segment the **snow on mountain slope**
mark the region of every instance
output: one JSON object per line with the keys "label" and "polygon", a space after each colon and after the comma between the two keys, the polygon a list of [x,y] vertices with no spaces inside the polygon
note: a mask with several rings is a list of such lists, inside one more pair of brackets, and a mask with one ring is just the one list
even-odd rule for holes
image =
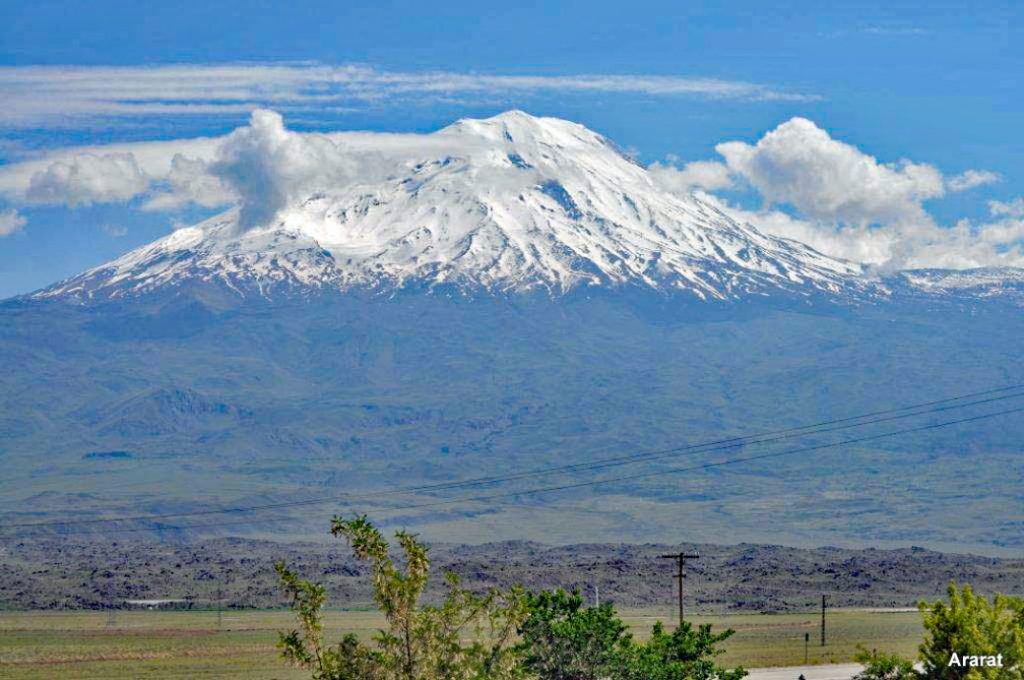
{"label": "snow on mountain slope", "polygon": [[1024,300],[1024,269],[1004,267],[987,267],[968,270],[953,270],[933,269],[911,270],[899,272],[891,281],[915,291],[935,296],[965,296],[976,299],[993,298],[1011,298]]}
{"label": "snow on mountain slope", "polygon": [[430,152],[399,164],[385,180],[322,187],[282,209],[270,223],[242,229],[237,208],[176,233],[38,293],[35,297],[118,298],[178,286],[213,282],[245,295],[358,287],[377,289],[445,285],[498,292],[542,290],[555,294],[586,286],[638,286],[664,291],[682,291],[703,299],[728,299],[781,290],[803,294],[853,292],[869,285],[858,265],[828,257],[798,242],[765,235],[748,224],[741,224],[698,197],[680,197],[659,189],[645,169],[633,162],[602,136],[571,122],[513,111],[485,120],[463,120],[430,135]]}

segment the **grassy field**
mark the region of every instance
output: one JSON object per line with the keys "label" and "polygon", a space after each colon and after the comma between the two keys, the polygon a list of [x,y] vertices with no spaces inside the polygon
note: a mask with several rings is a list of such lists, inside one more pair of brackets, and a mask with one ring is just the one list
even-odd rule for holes
{"label": "grassy field", "polygon": [[[276,656],[276,632],[292,625],[291,614],[281,611],[198,612],[0,612],[0,678],[244,678],[251,680],[302,678],[303,674],[284,665]],[[811,633],[810,664],[849,661],[858,643],[870,648],[913,654],[922,635],[918,612],[890,611],[833,611],[828,614],[828,646],[820,647],[820,619],[816,613],[697,616],[693,621],[734,628],[738,633],[727,643],[724,661],[749,667],[803,664],[804,660],[804,633]],[[328,611],[325,621],[329,639],[334,639],[344,630],[368,636],[382,623],[378,613],[369,611]],[[624,610],[623,616],[638,636],[644,637],[655,620],[672,620],[669,610]]]}

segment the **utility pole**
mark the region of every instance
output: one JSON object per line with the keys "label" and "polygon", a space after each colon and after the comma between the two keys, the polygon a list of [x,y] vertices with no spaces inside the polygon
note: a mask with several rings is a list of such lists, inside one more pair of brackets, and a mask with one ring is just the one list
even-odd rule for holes
{"label": "utility pole", "polygon": [[805,631],[805,659],[804,664],[807,665],[809,657],[809,641],[810,633]]}
{"label": "utility pole", "polygon": [[223,606],[222,593],[222,586],[218,583],[216,595],[217,601],[217,624],[218,630],[222,629],[223,618],[222,613]]}
{"label": "utility pole", "polygon": [[821,645],[822,647],[826,646],[826,595],[822,593],[821,606]]}
{"label": "utility pole", "polygon": [[683,592],[684,566],[686,561],[692,559],[699,559],[699,554],[695,553],[691,554],[681,552],[677,554],[660,555],[660,558],[677,560],[677,572],[675,577],[678,581],[678,597],[679,619],[679,625],[682,626],[684,619],[684,605]]}

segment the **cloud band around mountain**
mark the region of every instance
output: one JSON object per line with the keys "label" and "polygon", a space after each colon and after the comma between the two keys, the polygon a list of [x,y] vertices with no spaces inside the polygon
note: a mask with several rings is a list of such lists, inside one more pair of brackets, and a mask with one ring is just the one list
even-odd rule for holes
{"label": "cloud band around mountain", "polygon": [[[975,169],[950,177],[928,164],[905,160],[885,164],[854,146],[835,139],[808,119],[792,118],[752,143],[731,141],[716,145],[721,160],[694,161],[683,165],[654,163],[648,168],[652,180],[666,191],[683,194],[700,190],[724,210],[768,233],[801,241],[829,255],[884,269],[941,267],[954,269],[997,265],[1024,266],[1024,222],[1018,202],[990,202],[990,220],[978,224],[963,219],[950,227],[937,224],[924,203],[952,192],[963,191],[1001,179],[993,173]],[[145,211],[175,211],[191,204],[209,208],[233,204],[241,206],[243,226],[267,222],[282,207],[306,193],[387,176],[403,164],[447,154],[469,153],[468,149],[451,148],[444,135],[349,132],[339,133],[302,133],[287,129],[280,113],[257,109],[248,124],[221,138],[116,145],[58,152],[46,158],[0,169],[0,194],[13,204],[61,204],[71,207],[99,203],[134,201]],[[764,200],[762,209],[752,210],[731,204],[717,192],[745,187]],[[26,222],[14,211],[6,220],[8,234],[20,229]]]}

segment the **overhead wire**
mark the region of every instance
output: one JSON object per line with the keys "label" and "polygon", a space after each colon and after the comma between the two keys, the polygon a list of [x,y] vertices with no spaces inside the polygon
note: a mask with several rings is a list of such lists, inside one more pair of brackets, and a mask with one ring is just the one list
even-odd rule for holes
{"label": "overhead wire", "polygon": [[[860,443],[986,419],[1024,411],[1023,407],[872,435],[845,439],[841,441],[702,464],[679,468],[672,468],[623,476],[529,489],[451,499],[386,508],[386,512],[436,507],[459,503],[474,502],[551,492],[646,478],[659,475],[701,470]],[[143,521],[149,521],[194,516],[214,513],[203,511],[185,513],[166,513],[161,515],[129,516],[117,518],[92,518],[85,520],[61,522],[57,521],[7,525],[3,528],[27,528],[72,525],[81,523]],[[350,502],[361,498],[348,496],[338,496],[330,498],[310,499],[234,509],[224,509],[219,512],[238,512],[268,509],[281,509],[328,502]],[[902,416],[912,417],[1024,396],[1024,393],[991,398]],[[164,530],[203,528],[236,524],[252,524],[254,520],[250,519],[246,522],[172,526],[164,526]],[[896,417],[874,419],[856,426],[861,426],[894,420]],[[152,527],[113,529],[117,533],[135,530],[144,531],[153,531]],[[378,500],[382,493],[378,492],[363,498]],[[944,403],[958,398],[951,398],[932,403]],[[887,411],[908,410],[912,406]]]}

